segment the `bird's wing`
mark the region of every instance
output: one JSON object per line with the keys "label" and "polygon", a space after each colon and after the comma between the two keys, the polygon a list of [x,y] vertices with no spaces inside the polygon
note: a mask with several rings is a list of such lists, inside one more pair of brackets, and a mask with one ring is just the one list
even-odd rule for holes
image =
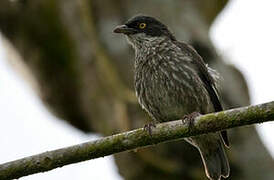
{"label": "bird's wing", "polygon": [[[210,96],[210,98],[214,107],[216,113],[223,110],[223,108],[218,97],[216,83],[214,79],[209,72],[207,65],[204,62],[201,56],[197,53],[195,49],[191,47],[191,46],[181,42],[175,41],[173,42],[185,52],[187,52],[189,56],[193,58],[193,62],[197,69],[199,74],[199,76],[204,84]],[[229,142],[227,134],[227,131],[221,131],[221,136],[225,145],[228,146],[229,146]]]}

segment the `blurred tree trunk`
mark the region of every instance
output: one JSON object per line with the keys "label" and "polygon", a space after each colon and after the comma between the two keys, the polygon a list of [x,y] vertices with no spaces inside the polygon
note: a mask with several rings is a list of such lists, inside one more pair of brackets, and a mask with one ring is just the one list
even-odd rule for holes
{"label": "blurred tree trunk", "polygon": [[[138,127],[142,127],[149,119],[141,109],[137,103],[133,89],[133,52],[122,37],[112,33],[113,28],[133,15],[140,13],[148,14],[157,17],[170,27],[179,39],[191,43],[202,56],[206,62],[219,71],[224,79],[222,86],[222,98],[226,108],[232,108],[249,104],[249,97],[247,85],[241,73],[232,65],[226,64],[221,56],[216,53],[215,48],[207,35],[212,22],[225,5],[228,0],[205,0],[149,1],[141,0],[137,1],[109,0],[42,0],[38,1],[24,0],[11,1],[1,0],[0,11],[0,29],[3,34],[16,48],[38,81],[40,97],[53,113],[78,128],[86,132],[97,132],[104,135],[108,135]],[[121,175],[126,179],[206,179],[199,154],[194,148],[183,141],[159,145],[134,152],[122,153],[114,156]],[[274,179],[274,164],[271,157],[262,144],[254,128],[250,127],[230,130],[231,147],[228,151],[231,168],[231,179],[238,180],[247,179],[251,180],[264,179]]]}

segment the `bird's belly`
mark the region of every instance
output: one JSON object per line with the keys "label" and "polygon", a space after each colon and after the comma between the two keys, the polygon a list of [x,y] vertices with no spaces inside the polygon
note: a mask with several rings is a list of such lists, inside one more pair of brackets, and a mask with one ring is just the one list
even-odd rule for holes
{"label": "bird's belly", "polygon": [[[199,111],[199,110],[196,105],[192,105],[195,103],[195,100],[190,97],[187,98],[177,97],[177,95],[173,96],[171,96],[167,94],[166,96],[158,96],[158,99],[162,100],[157,103],[153,103],[149,105],[153,108],[150,109],[156,109],[159,111],[151,111],[150,113],[160,122],[169,121],[173,120],[180,119],[185,115],[190,114],[190,113],[195,111]],[[150,98],[157,98],[157,94],[156,96]]]}
{"label": "bird's belly", "polygon": [[182,84],[173,85],[169,80],[162,82],[157,81],[151,82],[147,81],[136,85],[136,89],[137,95],[139,102],[146,111],[156,120],[160,122],[169,121],[173,120],[180,119],[185,115],[195,112],[205,113],[213,110],[213,108],[207,94],[206,90],[201,90],[202,87],[195,85],[191,88],[187,87]]}

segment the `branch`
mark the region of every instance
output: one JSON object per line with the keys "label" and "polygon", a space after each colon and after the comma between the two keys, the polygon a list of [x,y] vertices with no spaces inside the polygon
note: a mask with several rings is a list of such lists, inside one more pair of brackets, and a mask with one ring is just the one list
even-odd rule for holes
{"label": "branch", "polygon": [[43,153],[9,162],[0,165],[0,179],[13,179],[40,172],[48,171],[58,167],[87,160],[93,159],[125,151],[160,143],[205,133],[214,132],[230,128],[264,122],[274,120],[274,101],[259,105],[240,108],[200,116],[195,119],[193,125],[190,129],[187,124],[180,120],[157,124],[157,128],[153,128],[152,136],[142,129],[138,129],[102,138],[97,140],[60,149]]}

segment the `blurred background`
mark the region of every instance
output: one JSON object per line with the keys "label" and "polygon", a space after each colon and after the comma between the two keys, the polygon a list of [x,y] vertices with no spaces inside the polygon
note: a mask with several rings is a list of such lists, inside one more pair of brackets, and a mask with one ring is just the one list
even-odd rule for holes
{"label": "blurred background", "polygon": [[[18,0],[1,0],[0,11],[0,112],[1,116],[0,135],[0,163],[35,154],[83,142],[135,128],[143,127],[149,118],[141,109],[136,100],[133,88],[133,65],[134,53],[123,37],[112,33],[113,28],[135,14],[143,13],[156,17],[169,26],[178,39],[191,43],[208,64],[219,71],[223,77],[221,97],[226,109],[272,101],[274,97],[274,87],[272,78],[274,74],[272,69],[274,56],[272,50],[274,38],[273,11],[274,2],[265,0],[187,0],[163,1],[87,0],[56,0],[40,1]],[[27,180],[36,179],[102,179],[111,180],[130,179],[174,179],[197,180],[206,179],[199,153],[194,148],[183,141],[178,141],[159,145],[134,152],[119,153],[112,156],[71,165],[41,174],[32,175],[22,178]],[[229,131],[231,146],[227,151],[231,167],[231,180],[255,180],[260,179],[269,180],[274,178],[274,163],[272,158],[274,154],[273,131],[274,123],[266,123],[262,125],[236,128]]]}

